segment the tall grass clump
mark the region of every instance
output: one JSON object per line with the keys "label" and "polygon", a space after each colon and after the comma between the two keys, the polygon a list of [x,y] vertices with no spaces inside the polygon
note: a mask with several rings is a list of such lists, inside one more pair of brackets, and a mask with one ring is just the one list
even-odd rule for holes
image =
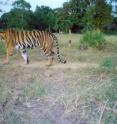
{"label": "tall grass clump", "polygon": [[93,30],[91,31],[86,31],[83,35],[83,36],[80,41],[80,43],[83,48],[94,47],[99,48],[97,49],[102,49],[103,48],[105,44],[105,40],[104,36],[102,32],[98,30]]}

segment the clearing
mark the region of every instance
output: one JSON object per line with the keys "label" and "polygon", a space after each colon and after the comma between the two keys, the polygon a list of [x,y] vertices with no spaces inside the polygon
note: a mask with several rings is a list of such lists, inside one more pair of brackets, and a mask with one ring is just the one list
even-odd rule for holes
{"label": "clearing", "polygon": [[[78,47],[79,39],[82,35],[74,34],[72,36],[72,43],[71,47],[68,47],[67,39],[67,35],[62,34],[59,36],[60,44],[60,49],[61,57],[67,60],[67,64],[61,64],[57,62],[56,57],[52,66],[49,67],[45,65],[47,64],[46,58],[40,50],[36,49],[29,51],[30,57],[30,61],[29,65],[25,65],[23,60],[18,52],[12,57],[10,63],[7,65],[3,65],[2,62],[4,58],[4,54],[0,54],[0,117],[0,124],[116,124],[117,120],[117,71],[117,36],[105,36],[108,42],[105,49],[101,51],[94,49],[90,48],[87,50],[79,50]],[[111,64],[111,66],[105,65],[107,59]]]}

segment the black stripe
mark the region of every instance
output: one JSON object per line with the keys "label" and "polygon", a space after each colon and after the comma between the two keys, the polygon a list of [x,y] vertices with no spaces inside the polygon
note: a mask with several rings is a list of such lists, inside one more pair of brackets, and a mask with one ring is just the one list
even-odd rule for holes
{"label": "black stripe", "polygon": [[28,47],[28,48],[32,48],[33,46],[33,45],[29,36],[29,32],[27,31],[25,32],[27,40],[27,42],[31,45],[29,46]]}
{"label": "black stripe", "polygon": [[19,39],[19,33],[20,32],[16,31],[17,42],[18,42],[21,48],[22,45]]}
{"label": "black stripe", "polygon": [[42,46],[42,36],[40,31],[37,31],[38,36],[37,34],[37,36],[39,40],[38,41],[40,45],[41,48]]}
{"label": "black stripe", "polygon": [[32,38],[35,48],[36,46],[36,38],[34,34],[34,31],[31,31],[30,34]]}
{"label": "black stripe", "polygon": [[23,31],[19,32],[22,34],[20,34],[21,36],[21,40],[23,44],[23,49],[26,48],[26,43],[24,39],[24,35]]}

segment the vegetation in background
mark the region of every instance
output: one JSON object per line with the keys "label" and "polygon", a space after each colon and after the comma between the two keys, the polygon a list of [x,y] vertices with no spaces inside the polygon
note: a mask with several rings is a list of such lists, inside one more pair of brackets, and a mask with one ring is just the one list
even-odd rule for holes
{"label": "vegetation in background", "polygon": [[102,49],[103,48],[105,43],[105,39],[103,33],[98,30],[97,31],[95,30],[91,31],[88,31],[84,33],[80,41],[82,47],[84,48],[91,47],[95,47],[99,49]]}
{"label": "vegetation in background", "polygon": [[3,14],[0,19],[0,27],[2,28],[31,29],[47,30],[52,31],[59,31],[68,32],[70,28],[72,31],[73,32],[81,32],[82,30],[93,29],[98,29],[103,30],[105,29],[111,31],[117,31],[116,12],[117,14],[116,5],[117,1],[115,0],[109,0],[111,1],[105,0],[79,0],[70,0],[67,2],[65,2],[61,8],[51,9],[50,7],[44,6],[37,6],[34,12],[30,9],[31,7],[31,5],[27,2],[24,0],[17,0],[13,2],[11,10],[8,12]]}

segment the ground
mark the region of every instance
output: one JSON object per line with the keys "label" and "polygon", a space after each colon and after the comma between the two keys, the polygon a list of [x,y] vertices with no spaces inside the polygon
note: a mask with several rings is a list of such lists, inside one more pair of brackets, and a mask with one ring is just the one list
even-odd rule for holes
{"label": "ground", "polygon": [[[81,35],[73,34],[72,37],[72,45],[70,48],[68,45],[68,35],[59,35],[61,57],[67,60],[67,64],[62,64],[57,62],[56,55],[55,57],[53,65],[49,67],[47,65],[47,59],[39,49],[29,50],[30,60],[30,64],[26,65],[18,52],[15,53],[8,65],[3,65],[2,62],[4,58],[4,54],[0,54],[0,95],[0,124],[116,124],[117,120],[117,95],[116,97],[117,89],[116,90],[117,82],[117,46],[116,42],[117,36],[105,36],[108,43],[104,49],[100,51],[91,47],[87,50],[79,50],[77,46],[79,42]],[[109,60],[111,66],[104,66],[107,60]]]}

